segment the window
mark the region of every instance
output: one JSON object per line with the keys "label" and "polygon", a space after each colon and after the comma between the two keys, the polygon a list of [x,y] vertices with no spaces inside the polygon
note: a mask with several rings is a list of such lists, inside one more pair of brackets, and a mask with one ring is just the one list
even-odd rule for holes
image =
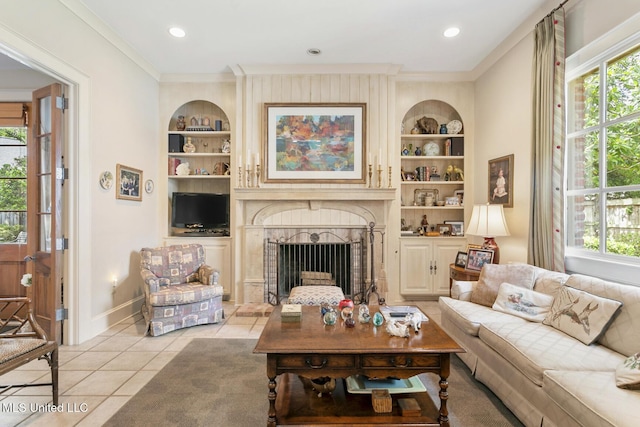
{"label": "window", "polygon": [[640,46],[637,41],[635,47],[626,43],[618,48],[612,48],[588,64],[591,69],[574,70],[572,76],[568,67],[567,96],[567,132],[566,203],[567,256],[577,255],[586,258],[615,260],[640,266]]}
{"label": "window", "polygon": [[27,129],[23,127],[0,127],[0,244],[18,242],[26,243],[25,238],[26,234],[27,180]]}

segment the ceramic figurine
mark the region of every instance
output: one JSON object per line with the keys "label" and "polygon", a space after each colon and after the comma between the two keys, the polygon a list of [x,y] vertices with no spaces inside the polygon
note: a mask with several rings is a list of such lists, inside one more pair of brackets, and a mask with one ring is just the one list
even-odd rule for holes
{"label": "ceramic figurine", "polygon": [[222,153],[226,153],[227,154],[231,152],[230,141],[229,139],[225,139],[223,142],[221,150]]}
{"label": "ceramic figurine", "polygon": [[353,311],[354,305],[354,304],[352,300],[350,299],[344,299],[339,302],[338,308],[341,312],[345,307],[350,307]]}
{"label": "ceramic figurine", "polygon": [[195,146],[191,141],[191,137],[188,137],[187,139],[187,143],[185,143],[183,147],[183,151],[186,153],[193,153],[196,151],[196,147]]}
{"label": "ceramic figurine", "polygon": [[190,174],[190,166],[188,162],[184,162],[182,163],[176,167],[176,175],[181,176],[185,176]]}
{"label": "ceramic figurine", "polygon": [[176,127],[177,130],[180,131],[184,131],[186,127],[185,117],[183,115],[179,115],[177,120]]}
{"label": "ceramic figurine", "polygon": [[368,323],[372,319],[371,318],[368,306],[364,304],[359,305],[359,310],[358,319],[360,323]]}
{"label": "ceramic figurine", "polygon": [[401,324],[397,322],[388,322],[386,326],[386,329],[389,334],[394,336],[403,337],[409,337],[409,329],[407,325]]}

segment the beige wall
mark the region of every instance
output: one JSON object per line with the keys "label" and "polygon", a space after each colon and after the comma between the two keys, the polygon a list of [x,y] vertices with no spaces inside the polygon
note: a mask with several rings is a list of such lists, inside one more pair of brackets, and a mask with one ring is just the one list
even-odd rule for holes
{"label": "beige wall", "polygon": [[[476,184],[474,190],[474,203],[485,203],[487,199],[488,160],[510,154],[515,154],[514,189],[514,207],[505,209],[506,218],[512,235],[496,239],[501,248],[501,262],[527,262],[531,176],[531,74],[533,47],[533,25],[530,30],[524,37],[508,41],[513,46],[476,80],[475,101],[476,124],[475,131],[475,145],[473,178]],[[600,37],[628,18],[640,12],[640,2],[633,0],[616,2],[616,7],[611,9],[611,3],[600,0],[583,0],[568,2],[566,16],[566,37],[567,55],[571,54]],[[544,18],[545,11],[538,19]]]}

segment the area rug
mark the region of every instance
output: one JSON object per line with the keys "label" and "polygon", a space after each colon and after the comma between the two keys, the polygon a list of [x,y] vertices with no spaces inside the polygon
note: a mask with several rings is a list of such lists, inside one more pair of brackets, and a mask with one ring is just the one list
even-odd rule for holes
{"label": "area rug", "polygon": [[[107,422],[105,426],[189,426],[252,427],[266,425],[268,405],[267,396],[266,355],[251,353],[258,340],[199,338],[193,340],[160,371]],[[461,360],[454,355],[449,380],[449,415],[452,426],[474,427],[497,426],[518,426],[522,425],[491,391],[475,380]],[[423,381],[432,396],[438,396],[438,377],[434,375],[422,375]]]}

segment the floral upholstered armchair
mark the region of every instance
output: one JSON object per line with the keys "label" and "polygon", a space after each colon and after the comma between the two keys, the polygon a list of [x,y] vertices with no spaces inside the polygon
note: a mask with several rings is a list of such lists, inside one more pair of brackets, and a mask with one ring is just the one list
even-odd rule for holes
{"label": "floral upholstered armchair", "polygon": [[220,322],[224,317],[222,305],[223,288],[218,283],[219,273],[210,266],[205,264],[205,251],[201,244],[187,244],[153,248],[142,248],[141,253],[141,274],[144,281],[145,300],[142,310],[150,335],[156,336],[179,329],[192,326]]}

